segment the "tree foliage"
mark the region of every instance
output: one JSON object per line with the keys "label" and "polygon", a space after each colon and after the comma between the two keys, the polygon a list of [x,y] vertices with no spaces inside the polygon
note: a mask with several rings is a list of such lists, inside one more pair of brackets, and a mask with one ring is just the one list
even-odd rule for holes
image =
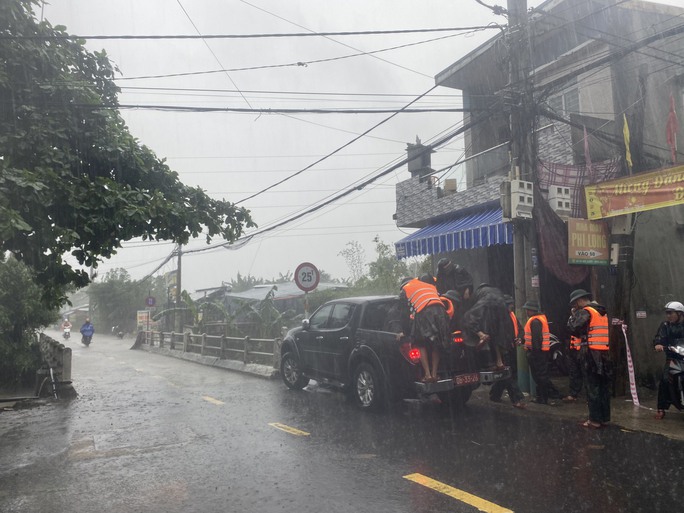
{"label": "tree foliage", "polygon": [[177,174],[132,136],[118,111],[117,88],[113,80],[116,70],[104,51],[91,53],[85,49],[84,41],[68,37],[65,28],[38,21],[32,11],[35,0],[3,0],[0,4],[0,174],[0,250],[9,251],[34,270],[44,303],[54,306],[64,300],[64,287],[73,284],[80,287],[88,283],[88,274],[65,263],[63,256],[71,253],[81,265],[92,266],[116,253],[122,242],[137,237],[147,240],[170,240],[181,244],[203,234],[208,242],[217,236],[231,242],[242,234],[244,228],[254,226],[248,211],[227,201],[211,199],[202,189],[182,185]]}
{"label": "tree foliage", "polygon": [[40,364],[40,355],[35,345],[35,330],[54,322],[58,317],[58,311],[45,309],[40,300],[40,291],[34,280],[34,273],[26,266],[13,258],[0,262],[0,328],[0,385],[15,385],[30,382]]}
{"label": "tree foliage", "polygon": [[134,332],[136,327],[137,310],[145,309],[145,299],[150,295],[162,299],[166,294],[166,285],[163,277],[151,278],[143,281],[139,280],[132,280],[126,269],[118,268],[108,272],[100,282],[91,283],[88,288],[88,296],[95,323],[100,332],[106,333],[112,326],[118,326],[123,332]]}
{"label": "tree foliage", "polygon": [[376,259],[372,262],[368,264],[368,274],[362,277],[356,284],[355,289],[362,292],[377,294],[399,294],[399,286],[403,278],[409,275],[409,271],[406,265],[403,261],[397,259],[392,250],[391,246],[384,242],[377,236],[372,240],[376,245]]}
{"label": "tree foliage", "polygon": [[352,283],[358,282],[364,274],[364,264],[365,252],[359,241],[351,241],[346,244],[346,248],[339,252],[338,255],[343,257],[349,269]]}

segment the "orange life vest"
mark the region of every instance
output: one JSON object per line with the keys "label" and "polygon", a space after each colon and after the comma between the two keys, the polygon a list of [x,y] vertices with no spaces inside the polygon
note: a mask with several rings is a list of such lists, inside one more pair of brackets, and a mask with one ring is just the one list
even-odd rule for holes
{"label": "orange life vest", "polygon": [[414,278],[402,287],[410,304],[412,314],[416,314],[420,312],[430,305],[434,304],[438,304],[443,307],[445,306],[440,297],[435,286],[430,284],[425,283],[416,278]]}
{"label": "orange life vest", "polygon": [[580,350],[581,342],[581,338],[573,336],[571,336],[570,339],[570,349],[579,351]]}
{"label": "orange life vest", "polygon": [[519,324],[516,316],[514,312],[511,311],[509,312],[511,320],[513,324],[514,330],[514,338],[518,339],[519,335]]}
{"label": "orange life vest", "polygon": [[597,310],[590,306],[585,306],[584,309],[591,314],[587,337],[587,344],[590,350],[609,351],[609,333],[608,316],[599,314]]}
{"label": "orange life vest", "polygon": [[447,315],[448,315],[450,319],[454,317],[455,311],[455,307],[452,301],[448,298],[444,296],[440,296],[440,298],[445,307]]}
{"label": "orange life vest", "polygon": [[532,349],[532,340],[531,323],[535,320],[541,321],[542,326],[542,351],[550,351],[550,334],[548,322],[546,316],[543,314],[538,314],[529,318],[524,328],[525,347],[528,349]]}

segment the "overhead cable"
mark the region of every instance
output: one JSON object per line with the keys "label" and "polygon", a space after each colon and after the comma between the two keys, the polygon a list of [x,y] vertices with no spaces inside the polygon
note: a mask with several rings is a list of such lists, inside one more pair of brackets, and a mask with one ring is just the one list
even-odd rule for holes
{"label": "overhead cable", "polygon": [[454,27],[434,28],[356,31],[310,32],[287,33],[239,34],[208,34],[204,35],[194,34],[137,35],[74,35],[70,34],[58,35],[0,35],[0,40],[76,40],[80,39],[87,40],[163,40],[168,39],[172,40],[229,39],[248,39],[271,38],[344,36],[377,35],[423,33],[484,30],[495,28],[489,25],[482,26]]}

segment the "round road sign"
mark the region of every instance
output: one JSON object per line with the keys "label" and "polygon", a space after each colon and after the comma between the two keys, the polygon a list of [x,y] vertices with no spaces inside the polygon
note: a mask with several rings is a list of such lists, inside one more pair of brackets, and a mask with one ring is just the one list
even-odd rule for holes
{"label": "round road sign", "polygon": [[302,291],[307,292],[313,291],[318,286],[320,279],[320,274],[317,268],[312,263],[304,262],[297,267],[294,278],[296,284]]}

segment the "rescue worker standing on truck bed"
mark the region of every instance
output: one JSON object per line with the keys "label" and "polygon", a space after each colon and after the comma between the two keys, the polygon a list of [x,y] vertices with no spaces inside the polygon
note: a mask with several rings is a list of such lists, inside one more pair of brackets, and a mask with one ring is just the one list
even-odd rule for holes
{"label": "rescue worker standing on truck bed", "polygon": [[[424,374],[423,382],[436,382],[437,380],[440,357],[440,350],[449,346],[448,316],[445,306],[436,289],[434,278],[429,275],[425,275],[420,278],[408,278],[402,283],[400,297],[404,312],[402,316],[402,333],[397,337],[402,338],[405,334],[412,336],[416,345],[421,347],[421,354],[420,359]],[[430,352],[431,363],[428,358],[428,351]]]}
{"label": "rescue worker standing on truck bed", "polygon": [[582,423],[582,427],[597,429],[603,426],[610,421],[610,385],[613,369],[609,353],[609,323],[605,307],[591,301],[591,294],[583,289],[577,289],[571,293],[569,301],[572,313],[567,325],[570,334],[581,339],[580,346],[580,362],[583,373],[589,412],[589,419]]}
{"label": "rescue worker standing on truck bed", "polygon": [[536,385],[537,396],[535,402],[541,404],[549,404],[549,397],[560,397],[559,393],[549,378],[548,365],[548,356],[550,348],[550,334],[548,320],[541,310],[538,302],[534,300],[528,300],[523,306],[528,318],[524,331],[525,348],[531,373]]}

